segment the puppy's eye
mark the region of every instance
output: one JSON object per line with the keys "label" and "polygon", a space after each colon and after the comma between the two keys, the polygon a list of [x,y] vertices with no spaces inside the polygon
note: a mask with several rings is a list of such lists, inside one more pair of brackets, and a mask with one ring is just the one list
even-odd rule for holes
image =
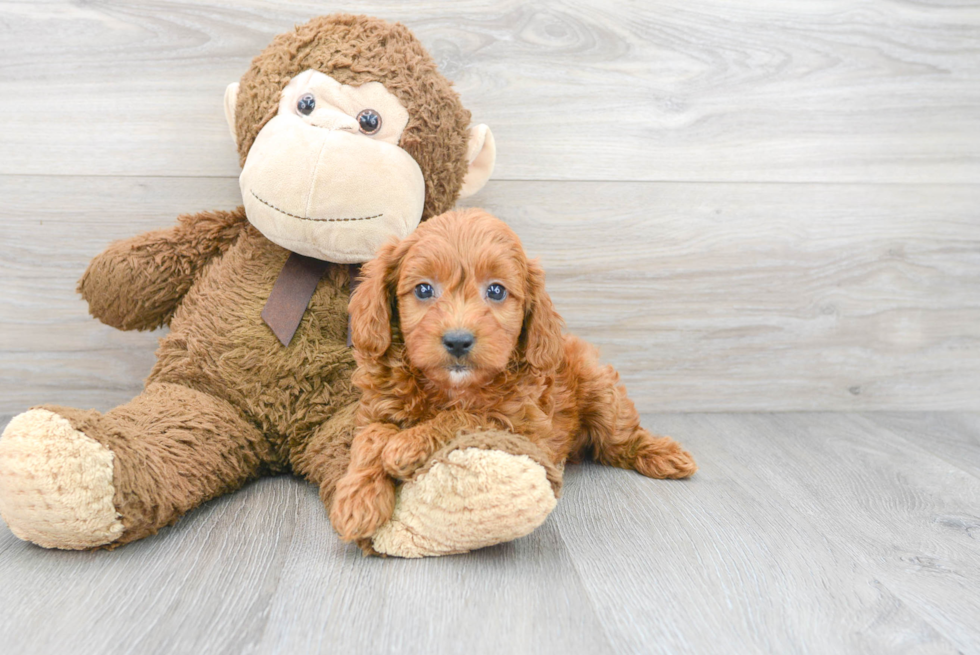
{"label": "puppy's eye", "polygon": [[380,129],[382,122],[381,116],[374,109],[365,109],[358,114],[356,118],[361,132],[367,135],[371,135],[377,133]]}
{"label": "puppy's eye", "polygon": [[486,295],[488,299],[496,301],[501,301],[507,296],[507,290],[500,284],[495,283],[488,285]]}
{"label": "puppy's eye", "polygon": [[431,284],[425,283],[419,283],[414,289],[414,294],[418,299],[423,300],[432,298],[434,294],[434,290]]}
{"label": "puppy's eye", "polygon": [[300,97],[297,103],[297,110],[301,115],[309,116],[314,109],[316,104],[314,95],[311,93],[307,93]]}

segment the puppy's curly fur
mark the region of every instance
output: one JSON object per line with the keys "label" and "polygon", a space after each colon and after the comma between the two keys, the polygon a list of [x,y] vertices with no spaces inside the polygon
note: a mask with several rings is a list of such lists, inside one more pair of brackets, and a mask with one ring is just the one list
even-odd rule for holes
{"label": "puppy's curly fur", "polygon": [[655,437],[639,426],[639,416],[612,366],[600,366],[595,349],[577,337],[562,334],[562,321],[545,291],[543,271],[537,262],[528,260],[519,239],[504,223],[480,209],[447,212],[426,222],[402,242],[388,244],[363,269],[363,278],[350,303],[351,329],[358,367],[352,381],[363,391],[348,472],[338,483],[330,517],[335,528],[346,541],[370,537],[393,513],[396,479],[407,479],[438,447],[462,431],[495,427],[521,434],[546,450],[557,464],[589,454],[603,464],[632,469],[653,478],[685,478],[697,470],[692,456],[670,437]]}

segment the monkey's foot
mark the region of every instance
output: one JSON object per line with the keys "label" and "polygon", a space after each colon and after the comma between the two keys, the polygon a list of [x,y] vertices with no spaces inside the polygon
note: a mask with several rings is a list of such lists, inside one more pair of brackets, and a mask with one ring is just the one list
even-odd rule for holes
{"label": "monkey's foot", "polygon": [[111,543],[122,534],[124,527],[114,505],[113,466],[114,455],[109,449],[76,429],[63,417],[45,409],[32,409],[13,418],[0,437],[0,514],[15,536],[43,547],[75,550],[91,548]]}
{"label": "monkey's foot", "polygon": [[374,534],[371,545],[378,553],[402,557],[420,557],[461,553],[513,540],[528,534],[542,524],[556,505],[561,472],[550,463],[537,461],[531,456],[482,447],[470,447],[437,454],[428,466],[400,488],[392,519]]}

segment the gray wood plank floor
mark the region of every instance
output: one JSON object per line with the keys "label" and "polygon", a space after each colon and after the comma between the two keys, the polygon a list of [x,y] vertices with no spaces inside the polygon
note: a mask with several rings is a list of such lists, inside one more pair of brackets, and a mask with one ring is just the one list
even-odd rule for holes
{"label": "gray wood plank floor", "polygon": [[980,470],[977,466],[980,416],[973,414],[676,414],[644,416],[646,426],[681,438],[699,458],[701,471],[688,482],[651,481],[630,472],[587,464],[569,466],[564,497],[546,524],[523,540],[467,555],[417,561],[365,558],[333,536],[314,488],[290,477],[265,479],[207,505],[156,536],[111,552],[51,552],[21,542],[0,526],[0,643],[8,653],[335,653],[975,653],[980,652]]}

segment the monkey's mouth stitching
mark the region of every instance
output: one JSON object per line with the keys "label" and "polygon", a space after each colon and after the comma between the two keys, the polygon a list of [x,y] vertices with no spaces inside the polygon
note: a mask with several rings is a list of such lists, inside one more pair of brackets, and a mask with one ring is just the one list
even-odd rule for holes
{"label": "monkey's mouth stitching", "polygon": [[281,209],[273,205],[260,197],[252,190],[249,192],[260,202],[278,212],[285,215],[302,220],[318,222],[343,222],[367,220],[382,217],[383,213],[375,215],[362,217],[336,218],[316,218],[300,216]]}

